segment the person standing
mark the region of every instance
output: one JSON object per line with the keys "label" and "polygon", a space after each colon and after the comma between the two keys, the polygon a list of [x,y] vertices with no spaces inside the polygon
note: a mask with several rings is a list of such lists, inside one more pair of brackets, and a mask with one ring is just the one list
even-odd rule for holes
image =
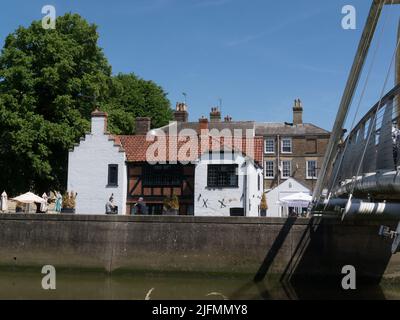
{"label": "person standing", "polygon": [[116,213],[115,210],[114,198],[113,194],[112,194],[105,206],[106,212],[106,214],[114,214]]}
{"label": "person standing", "polygon": [[135,205],[135,213],[138,215],[143,215],[147,214],[147,208],[143,198],[141,196],[138,201]]}
{"label": "person standing", "polygon": [[62,212],[61,211],[62,205],[62,196],[60,192],[58,191],[57,190],[56,194],[55,211],[58,213]]}

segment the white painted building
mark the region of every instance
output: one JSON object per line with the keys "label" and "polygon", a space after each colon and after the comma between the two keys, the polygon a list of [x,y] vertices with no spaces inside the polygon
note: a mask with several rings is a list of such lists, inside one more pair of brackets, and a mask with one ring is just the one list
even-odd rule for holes
{"label": "white painted building", "polygon": [[288,208],[280,204],[280,200],[288,196],[298,193],[305,193],[310,195],[311,191],[299,182],[292,178],[288,178],[288,179],[267,193],[266,192],[267,204],[268,204],[267,217],[288,217]]}
{"label": "white painted building", "polygon": [[259,216],[259,208],[261,200],[263,188],[263,173],[262,168],[254,164],[252,160],[240,153],[230,153],[221,159],[221,153],[215,153],[205,154],[200,158],[195,170],[195,184],[194,207],[196,216],[228,216],[235,214],[255,217]]}
{"label": "white painted building", "polygon": [[[209,133],[205,136],[207,148],[213,152],[200,155],[202,143],[190,140],[191,148],[195,150],[186,171],[182,167],[182,163],[188,160],[186,154],[179,151],[174,161],[168,158],[174,154],[166,151],[169,143],[159,145],[159,154],[165,154],[165,158],[158,161],[167,163],[162,172],[170,178],[169,182],[162,180],[147,162],[147,151],[152,143],[146,137],[146,133],[150,132],[150,118],[136,118],[136,135],[120,136],[113,136],[107,133],[107,114],[97,110],[92,113],[91,130],[69,154],[67,190],[77,192],[76,214],[105,214],[105,205],[112,194],[119,214],[131,213],[139,198],[143,197],[148,206],[158,210],[156,214],[160,214],[165,199],[173,195],[182,197],[180,204],[188,210],[182,210],[181,214],[193,214],[197,216],[251,216],[255,217],[260,215],[260,205],[263,189],[263,171],[260,165],[263,161],[263,141],[261,137],[240,138],[216,137],[208,128],[208,121],[201,118],[198,126],[202,125]],[[177,139],[177,136],[168,135],[169,140]],[[194,130],[194,137],[199,138]]]}
{"label": "white painted building", "polygon": [[96,110],[92,113],[91,124],[91,132],[85,135],[85,138],[69,152],[68,171],[68,191],[72,191],[77,192],[76,205],[76,214],[101,214],[105,213],[105,204],[113,193],[114,197],[114,202],[118,209],[118,214],[126,214],[127,182],[126,155],[120,144],[116,142],[113,136],[107,133],[107,114]]}

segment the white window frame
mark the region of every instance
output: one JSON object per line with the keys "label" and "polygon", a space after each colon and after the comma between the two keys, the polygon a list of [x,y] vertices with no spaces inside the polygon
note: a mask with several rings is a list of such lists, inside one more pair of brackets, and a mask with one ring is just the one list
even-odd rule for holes
{"label": "white window frame", "polygon": [[[292,138],[288,137],[285,137],[281,139],[281,153],[284,154],[292,154],[293,152],[293,143]],[[282,150],[284,149],[284,141],[290,141],[290,151],[286,151]]]}
{"label": "white window frame", "polygon": [[[284,179],[289,179],[292,175],[292,160],[282,160],[281,163],[281,178]],[[287,176],[284,175],[284,164],[285,162],[289,163],[289,175]]]}
{"label": "white window frame", "polygon": [[[275,164],[275,160],[265,160],[265,174],[264,172],[265,179],[269,180],[273,180],[275,177],[276,173]],[[273,170],[273,176],[271,177],[272,176],[267,176],[267,162],[272,162]]]}
{"label": "white window frame", "polygon": [[[306,160],[306,179],[311,180],[316,180],[317,178],[317,160]],[[310,176],[309,175],[309,162],[315,162],[315,175],[314,177]]]}
{"label": "white window frame", "polygon": [[[264,142],[264,153],[267,154],[275,154],[275,139],[273,138],[266,138]],[[267,151],[267,142],[271,142],[272,140],[273,151]]]}

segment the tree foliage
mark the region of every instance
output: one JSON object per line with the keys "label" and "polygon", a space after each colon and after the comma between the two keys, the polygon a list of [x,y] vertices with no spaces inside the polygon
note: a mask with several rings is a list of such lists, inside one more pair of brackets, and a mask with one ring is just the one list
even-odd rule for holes
{"label": "tree foliage", "polygon": [[103,109],[109,113],[110,130],[117,134],[131,134],[134,130],[134,118],[141,117],[147,116],[152,118],[152,127],[159,127],[168,123],[172,118],[172,112],[169,102],[163,89],[152,81],[147,81],[139,78],[132,74],[119,74],[112,77],[108,103],[104,104]]}
{"label": "tree foliage", "polygon": [[134,117],[139,116],[151,116],[154,120],[153,125],[158,126],[166,124],[172,115],[169,102],[163,90],[153,82],[141,79],[132,74],[112,76],[111,67],[98,44],[97,26],[90,24],[77,14],[67,14],[57,18],[56,29],[43,29],[40,21],[33,22],[28,28],[20,27],[6,38],[0,57],[0,187],[12,194],[29,190],[40,192],[57,189],[65,191],[67,174],[68,151],[89,129],[90,115],[96,104],[109,113],[109,129],[115,134],[131,134],[134,129]]}

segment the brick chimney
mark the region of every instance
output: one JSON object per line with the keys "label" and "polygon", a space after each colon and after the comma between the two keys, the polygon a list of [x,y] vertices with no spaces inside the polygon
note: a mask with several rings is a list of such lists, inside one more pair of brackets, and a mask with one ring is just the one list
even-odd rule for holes
{"label": "brick chimney", "polygon": [[186,104],[181,102],[177,102],[176,105],[176,109],[174,112],[174,117],[175,121],[180,122],[187,122],[188,120],[188,115],[187,106]]}
{"label": "brick chimney", "polygon": [[105,112],[100,111],[97,107],[96,108],[91,114],[91,134],[96,135],[105,134],[107,131],[107,124],[108,114]]}
{"label": "brick chimney", "polygon": [[293,124],[296,125],[303,124],[303,111],[302,104],[300,99],[296,99],[294,103],[293,110]]}
{"label": "brick chimney", "polygon": [[203,130],[208,130],[208,119],[204,117],[203,117],[199,119],[199,134],[201,134]]}
{"label": "brick chimney", "polygon": [[221,113],[218,107],[213,107],[212,109],[211,107],[210,118],[210,122],[220,122],[221,120]]}
{"label": "brick chimney", "polygon": [[150,129],[151,122],[151,118],[149,117],[137,117],[135,121],[135,134],[138,135],[146,135],[147,133]]}
{"label": "brick chimney", "polygon": [[225,115],[224,122],[232,122],[232,116],[231,118],[228,114],[226,117]]}

